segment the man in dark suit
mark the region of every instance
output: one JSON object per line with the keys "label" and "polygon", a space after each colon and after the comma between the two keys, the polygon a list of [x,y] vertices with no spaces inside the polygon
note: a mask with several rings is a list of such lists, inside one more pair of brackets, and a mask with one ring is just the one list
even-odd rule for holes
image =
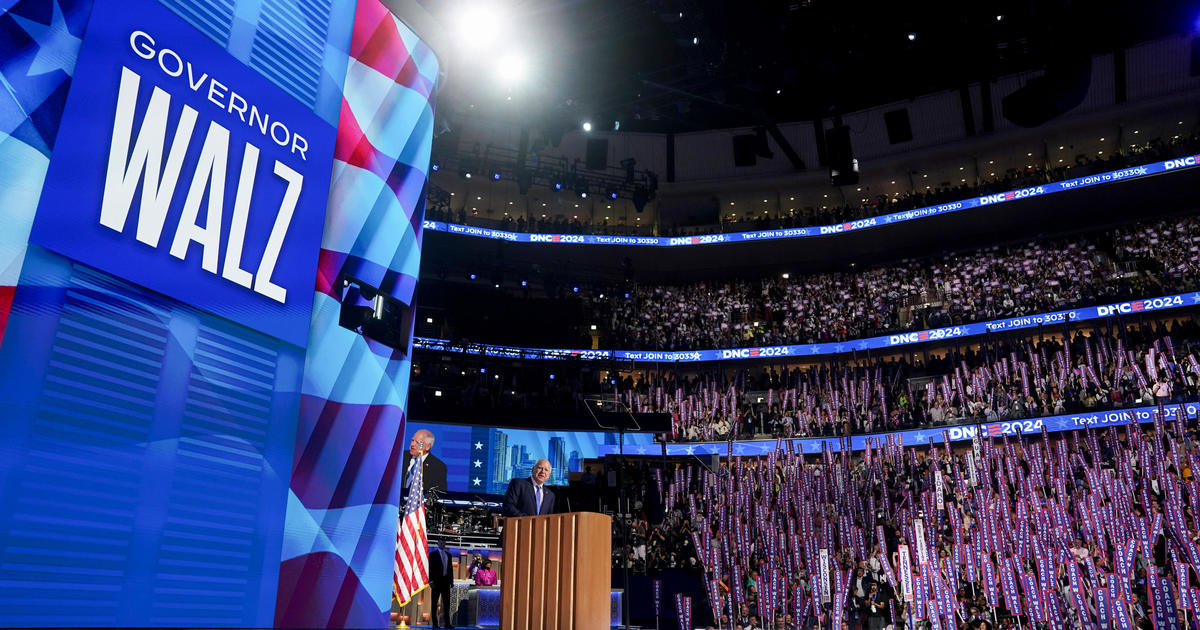
{"label": "man in dark suit", "polygon": [[516,478],[510,481],[503,504],[503,516],[508,517],[514,517],[550,514],[555,512],[555,495],[545,484],[551,473],[551,465],[546,459],[536,461],[529,478]]}
{"label": "man in dark suit", "polygon": [[439,628],[438,617],[438,605],[440,597],[442,604],[443,619],[447,628],[452,628],[453,624],[451,620],[451,588],[453,584],[453,559],[445,548],[444,541],[439,539],[437,548],[429,552],[429,575],[431,594],[431,622],[433,628]]}
{"label": "man in dark suit", "polygon": [[430,452],[435,440],[434,434],[422,428],[414,433],[409,446],[409,451],[405,454],[402,465],[404,473],[402,487],[406,494],[411,484],[416,463],[419,462],[422,467],[422,482],[424,491],[435,489],[442,492],[447,491],[447,469],[445,464]]}

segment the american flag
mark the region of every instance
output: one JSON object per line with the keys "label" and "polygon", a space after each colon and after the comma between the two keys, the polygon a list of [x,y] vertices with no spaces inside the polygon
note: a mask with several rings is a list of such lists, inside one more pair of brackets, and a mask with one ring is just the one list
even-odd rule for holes
{"label": "american flag", "polygon": [[412,597],[429,583],[428,550],[425,510],[423,498],[422,467],[419,461],[414,467],[412,482],[399,523],[394,561],[393,585],[396,598],[402,605],[407,603]]}

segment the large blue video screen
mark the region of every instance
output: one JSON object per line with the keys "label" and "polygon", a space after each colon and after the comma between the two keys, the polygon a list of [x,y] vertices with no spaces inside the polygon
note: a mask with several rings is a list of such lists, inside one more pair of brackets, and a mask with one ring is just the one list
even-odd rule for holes
{"label": "large blue video screen", "polygon": [[95,0],[30,239],[58,253],[302,347],[307,343],[315,274],[329,186],[335,127],[158,3],[148,0]]}
{"label": "large blue video screen", "polygon": [[[555,485],[566,485],[569,473],[582,472],[584,460],[602,457],[602,453],[615,451],[619,441],[618,433],[519,429],[408,421],[405,430],[405,445],[409,445],[415,433],[422,430],[430,432],[434,439],[430,454],[434,464],[426,467],[425,487],[438,484],[442,463],[445,468],[446,484],[443,490],[483,494],[504,494],[510,479],[529,476],[535,462],[542,458],[551,462],[552,472],[549,483]],[[626,433],[623,441],[628,452],[655,453],[662,447],[654,443],[652,433]],[[408,480],[410,459],[407,451],[404,460],[404,483]]]}

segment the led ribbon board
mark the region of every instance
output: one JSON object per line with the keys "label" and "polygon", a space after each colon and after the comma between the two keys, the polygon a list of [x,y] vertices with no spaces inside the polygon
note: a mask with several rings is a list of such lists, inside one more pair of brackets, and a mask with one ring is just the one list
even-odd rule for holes
{"label": "led ribbon board", "polygon": [[[775,439],[738,441],[733,442],[733,456],[753,456],[764,455],[774,451],[784,442],[790,442],[793,452],[810,454],[823,452],[826,448],[837,453],[844,444],[852,451],[865,450],[868,440],[872,440],[875,448],[881,448],[888,435],[893,435],[902,446],[936,445],[942,442],[944,430],[951,442],[968,441],[977,436],[981,438],[998,438],[1008,435],[1040,435],[1043,428],[1050,433],[1087,428],[1100,428],[1153,422],[1158,409],[1154,405],[1135,408],[1024,419],[928,428],[832,438],[797,438],[782,440],[779,444]],[[712,442],[708,443],[666,443],[666,456],[710,455],[729,456],[729,442]],[[1172,422],[1179,418],[1181,408],[1189,418],[1196,418],[1200,408],[1200,403],[1190,402],[1183,404],[1169,404],[1165,406],[1165,421]],[[625,454],[652,455],[661,453],[661,445],[626,444]],[[599,445],[598,456],[618,453],[617,445]]]}
{"label": "led ribbon board", "polygon": [[811,357],[887,348],[934,341],[941,341],[985,334],[991,332],[1037,328],[1133,313],[1151,312],[1200,305],[1200,291],[1117,303],[981,322],[832,343],[679,351],[610,350],[529,348],[482,344],[462,345],[445,340],[420,337],[415,338],[413,347],[437,351],[523,359],[563,359],[606,360],[615,359],[652,362],[701,362],[705,361]]}
{"label": "led ribbon board", "polygon": [[316,265],[332,163],[334,128],[157,2],[150,0],[96,0],[80,55],[30,239],[58,253],[302,347],[307,343]]}
{"label": "led ribbon board", "polygon": [[533,243],[676,247],[824,236],[877,227],[1038,196],[1187,169],[1195,167],[1200,156],[1188,156],[1179,158],[1005,192],[990,194],[954,202],[904,211],[848,222],[830,225],[731,233],[673,237],[521,233],[436,221],[423,221],[423,227],[427,230],[514,242]]}

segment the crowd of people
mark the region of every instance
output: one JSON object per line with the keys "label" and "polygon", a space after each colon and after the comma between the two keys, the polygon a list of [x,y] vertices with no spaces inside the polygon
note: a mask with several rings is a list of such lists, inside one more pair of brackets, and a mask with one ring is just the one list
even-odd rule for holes
{"label": "crowd of people", "polygon": [[722,441],[731,438],[837,436],[1118,409],[1162,401],[1196,400],[1200,392],[1200,326],[1192,315],[1171,320],[1142,322],[1130,317],[1086,327],[1072,327],[1064,344],[1064,329],[963,340],[963,347],[944,346],[913,355],[883,358],[860,353],[837,359],[791,365],[775,362],[750,367],[719,364],[681,364],[624,372],[554,362],[519,366],[501,361],[469,366],[437,357],[419,357],[414,363],[412,381],[414,396],[426,396],[434,387],[440,400],[468,408],[581,410],[588,399],[609,399],[637,413],[670,413],[672,441]]}
{"label": "crowd of people", "polygon": [[601,347],[653,350],[681,350],[835,342],[905,330],[932,328],[1194,290],[1200,277],[1200,219],[1193,215],[1125,226],[1088,237],[1045,240],[929,259],[914,260],[848,273],[824,273],[731,282],[700,282],[683,285],[637,285],[625,290],[598,291],[580,296],[600,327]]}
{"label": "crowd of people", "polygon": [[978,184],[943,184],[905,193],[869,196],[858,203],[780,210],[775,215],[763,214],[749,218],[745,215],[725,215],[711,225],[658,225],[657,230],[647,221],[628,223],[622,218],[590,220],[586,215],[532,215],[528,218],[506,212],[502,216],[490,218],[464,206],[456,209],[448,193],[430,194],[426,206],[426,219],[521,232],[571,234],[642,235],[676,236],[828,225],[946,203],[1114,170],[1176,156],[1193,154],[1200,150],[1200,134],[1151,140],[1124,150],[1093,156],[1080,155],[1070,164],[1013,168],[980,179]]}
{"label": "crowd of people", "polygon": [[674,371],[623,381],[625,401],[634,411],[670,413],[675,441],[716,441],[768,435],[774,437],[838,436],[1119,409],[1137,405],[1195,400],[1200,392],[1200,365],[1196,343],[1200,338],[1200,326],[1190,319],[1170,325],[1104,332],[1098,329],[1074,332],[1066,344],[1059,338],[1020,337],[982,344],[979,348],[929,355],[929,361],[863,359],[795,368],[765,368],[756,377],[740,371],[731,375],[721,369],[678,377]]}
{"label": "crowd of people", "polygon": [[[1027,435],[1019,433],[954,445],[945,437],[914,447],[886,438],[857,453],[830,452],[804,457],[781,445],[766,457],[724,459],[715,470],[695,462],[669,461],[648,472],[642,501],[664,507],[639,513],[620,552],[631,568],[654,573],[671,565],[703,577],[706,597],[693,601],[691,623],[737,630],[794,629],[815,630],[1085,628],[1159,629],[1187,627],[1200,608],[1200,486],[1197,481],[1200,433],[1182,406],[1162,406],[1151,423]],[[664,592],[662,608],[668,619],[677,615],[673,594]]]}

